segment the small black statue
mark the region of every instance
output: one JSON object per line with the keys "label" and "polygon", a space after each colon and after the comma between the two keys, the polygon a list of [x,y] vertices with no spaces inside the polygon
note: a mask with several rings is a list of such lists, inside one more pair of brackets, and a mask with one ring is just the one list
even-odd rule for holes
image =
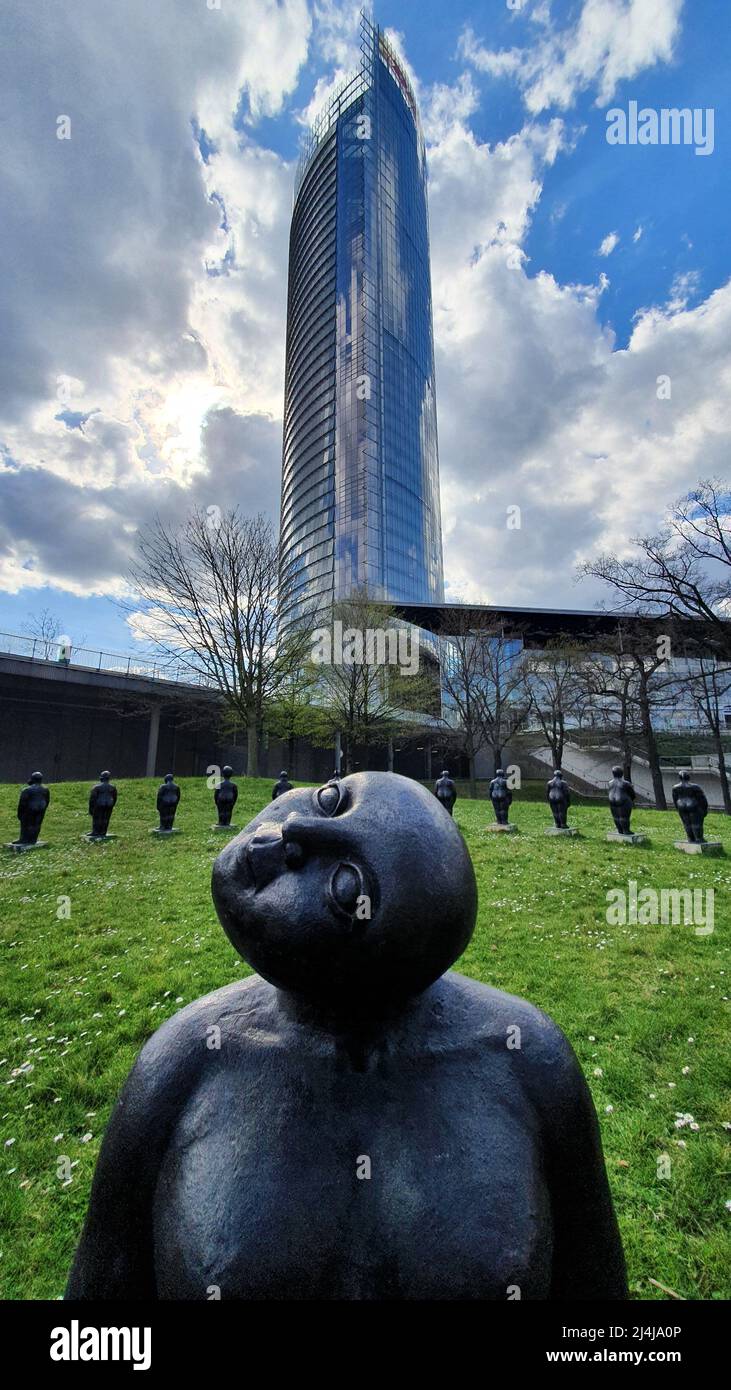
{"label": "small black statue", "polygon": [[292,784],[289,782],[286,770],[281,770],[278,781],[274,785],[272,793],[272,800],[276,800],[281,795],[292,790]]}
{"label": "small black statue", "polygon": [[232,767],[227,765],[222,770],[222,780],[214,791],[214,799],[218,812],[218,826],[226,828],[230,827],[232,814],[239,794],[237,785],[231,780],[233,773]]}
{"label": "small black statue", "polygon": [[117,800],[117,788],[110,783],[110,771],[101,771],[100,780],[92,789],[89,798],[89,813],[92,818],[92,829],[88,838],[92,840],[101,840],[107,838],[110,819]]}
{"label": "small black statue", "polygon": [[441,774],[435,785],[435,795],[450,816],[453,814],[453,809],[457,796],[457,792],[455,783],[451,777],[449,771],[445,769]]}
{"label": "small black statue", "polygon": [[447,969],[470,941],[476,917],[477,889],[470,856],[458,828],[421,784],[393,773],[363,772],[314,790],[301,787],[269,804],[215,860],[211,890],[229,941],[258,973],[202,997],[167,1020],[143,1047],[103,1138],[87,1216],[66,1291],[67,1299],[204,1300],[212,1295],[229,1300],[614,1300],[627,1298],[624,1264],[591,1097],[571,1046],[557,1026],[533,1005]]}
{"label": "small black statue", "polygon": [[571,801],[569,789],[564,780],[561,769],[556,769],[552,777],[547,783],[547,797],[556,828],[562,830],[568,829],[567,822],[567,812]]}
{"label": "small black statue", "polygon": [[501,825],[507,825],[509,808],[512,802],[512,792],[507,783],[507,776],[503,768],[498,768],[489,786],[489,795],[493,805],[497,823]]}
{"label": "small black statue", "polygon": [[17,811],[17,817],[20,823],[20,835],[15,844],[21,846],[33,846],[37,844],[41,827],[50,799],[50,790],[43,785],[43,774],[35,771],[28,780],[28,785],[21,791]]}
{"label": "small black statue", "polygon": [[612,780],[609,784],[608,795],[610,810],[618,833],[627,836],[631,835],[630,822],[636,795],[635,789],[630,781],[624,777],[624,770],[622,766],[614,766],[612,770]]}
{"label": "small black statue", "polygon": [[690,774],[686,769],[680,772],[680,782],[672,788],[673,801],[685,829],[688,842],[701,844],[705,843],[704,834],[704,821],[709,808],[706,796],[700,785],[690,782]]}
{"label": "small black statue", "polygon": [[158,790],[156,803],[159,814],[159,821],[158,834],[163,832],[170,833],[173,829],[173,824],[181,793],[179,786],[175,783],[173,774],[168,772]]}

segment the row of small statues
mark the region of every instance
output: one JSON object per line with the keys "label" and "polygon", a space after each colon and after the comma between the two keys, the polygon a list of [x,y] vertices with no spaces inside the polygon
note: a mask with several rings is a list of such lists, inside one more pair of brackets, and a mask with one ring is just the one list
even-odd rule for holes
{"label": "row of small statues", "polygon": [[[706,844],[704,836],[704,821],[709,808],[705,793],[699,785],[691,782],[687,771],[681,771],[680,779],[672,791],[673,801],[685,829],[687,841],[692,844]],[[630,822],[636,796],[632,782],[624,776],[624,770],[620,765],[612,768],[612,777],[608,789],[609,808],[619,837],[633,839]],[[570,791],[560,769],[556,769],[546,785],[546,797],[553,816],[555,831],[572,833],[567,821],[568,809],[571,803]],[[506,772],[502,769],[497,769],[488,791],[495,813],[497,826],[509,827],[508,813],[513,797]],[[451,816],[457,796],[456,786],[448,770],[444,770],[435,785],[435,795]]]}
{"label": "row of small statues", "polygon": [[[34,772],[20,795],[17,812],[21,834],[7,847],[18,849],[37,847],[43,820],[50,801],[50,790],[43,782],[43,773]],[[109,826],[118,795],[117,787],[112,784],[110,771],[102,771],[99,782],[90,791],[88,807],[92,822],[91,831],[86,838],[90,841],[104,841],[110,839]],[[156,803],[160,823],[152,833],[168,835],[173,833],[175,817],[182,791],[169,772],[158,789]],[[231,818],[238,796],[238,786],[232,781],[233,767],[225,766],[222,770],[222,777],[213,794],[218,817],[215,829],[232,830]],[[286,771],[282,771],[273,789],[272,800],[292,789]]]}

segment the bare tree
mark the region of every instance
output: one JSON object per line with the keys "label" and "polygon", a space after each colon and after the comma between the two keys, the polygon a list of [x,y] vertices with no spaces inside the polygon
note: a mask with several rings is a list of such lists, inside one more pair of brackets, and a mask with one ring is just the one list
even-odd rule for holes
{"label": "bare tree", "polygon": [[731,691],[731,666],[721,666],[712,658],[701,657],[692,662],[687,681],[690,696],[697,711],[709,729],[718,763],[720,783],[724,809],[727,815],[731,814],[731,794],[725,763],[725,750],[722,737],[723,722],[722,715],[722,702],[728,698]]}
{"label": "bare tree", "polygon": [[[724,660],[731,660],[731,485],[718,479],[706,479],[673,506],[666,526],[655,535],[634,538],[632,542],[640,553],[627,559],[619,559],[611,554],[603,554],[581,566],[580,574],[601,579],[615,590],[622,611],[660,615],[676,620],[692,620],[697,626],[698,643]],[[686,626],[686,641],[692,631]]]}
{"label": "bare tree", "polygon": [[521,642],[516,633],[506,634],[503,626],[491,617],[461,612],[457,609],[445,616],[443,626],[448,635],[441,640],[442,682],[447,704],[452,706],[457,717],[463,748],[469,762],[471,796],[476,796],[475,759],[484,746],[491,750],[494,769],[501,765],[504,747],[525,723],[530,705],[522,670]]}
{"label": "bare tree", "polygon": [[585,679],[582,679],[582,669],[587,659],[587,649],[565,637],[558,637],[545,645],[543,651],[526,651],[522,664],[522,673],[531,714],[535,717],[551,750],[554,768],[561,768],[568,725],[580,725],[585,714],[589,697]]}
{"label": "bare tree", "polygon": [[[438,698],[438,674],[435,660],[430,672],[428,657],[421,648],[415,647],[415,629],[397,620],[392,610],[371,599],[364,588],[332,607],[331,626],[319,629],[327,637],[328,659],[319,659],[312,667],[318,683],[313,705],[317,713],[318,740],[324,747],[340,735],[344,741],[345,771],[351,772],[355,746],[365,747],[367,764],[371,747],[385,744],[403,732],[414,734],[420,723],[420,716],[428,712]],[[400,653],[410,661],[383,659]],[[406,669],[415,653],[414,670]]]}
{"label": "bare tree", "polygon": [[[37,648],[36,654],[42,653],[43,658],[47,660],[55,659],[57,655],[58,641],[63,631],[60,619],[47,606],[38,612],[31,614],[26,622],[22,624],[22,632],[34,640]],[[82,648],[86,640],[86,634],[81,634],[75,645]]]}
{"label": "bare tree", "polygon": [[311,663],[301,667],[292,669],[268,707],[265,717],[266,731],[286,741],[288,746],[287,764],[290,774],[296,776],[296,739],[316,735],[321,727],[321,718],[313,700],[317,692],[317,681]]}
{"label": "bare tree", "polygon": [[658,712],[679,695],[683,680],[668,658],[665,649],[666,634],[657,634],[653,626],[645,622],[626,620],[618,625],[616,636],[602,639],[602,652],[586,663],[582,672],[593,700],[602,699],[603,708],[615,712],[617,729],[622,747],[626,775],[630,776],[633,751],[641,747],[647,757],[656,807],[664,811],[667,807],[655,727]]}
{"label": "bare tree", "polygon": [[155,650],[171,664],[187,669],[192,680],[205,682],[218,690],[230,714],[238,717],[247,730],[247,775],[258,774],[258,750],[268,707],[280,696],[292,672],[303,663],[308,646],[307,624],[289,629],[286,640],[277,640],[278,552],[270,523],[261,515],[248,519],[235,510],[210,515],[196,508],[179,527],[169,527],[158,518],[139,535],[137,558],[130,576],[136,599],[124,605]]}

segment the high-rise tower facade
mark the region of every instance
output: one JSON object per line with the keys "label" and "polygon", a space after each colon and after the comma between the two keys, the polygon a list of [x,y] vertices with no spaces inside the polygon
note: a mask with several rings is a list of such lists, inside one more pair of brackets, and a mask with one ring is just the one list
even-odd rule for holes
{"label": "high-rise tower facade", "polygon": [[281,522],[282,627],[305,611],[320,610],[364,587],[372,597],[398,602],[442,602],[443,584],[425,153],[416,104],[407,76],[383,33],[364,18],[361,25],[361,66],[330,100],[312,129],[298,169],[290,238]]}

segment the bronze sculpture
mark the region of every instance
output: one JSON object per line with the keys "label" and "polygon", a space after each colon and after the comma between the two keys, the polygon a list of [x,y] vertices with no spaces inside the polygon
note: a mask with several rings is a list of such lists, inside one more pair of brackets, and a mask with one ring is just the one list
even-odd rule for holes
{"label": "bronze sculpture", "polygon": [[109,839],[108,830],[111,815],[117,800],[117,788],[110,783],[110,771],[103,771],[100,775],[100,781],[92,788],[89,798],[89,813],[92,818],[92,830],[86,838],[92,841]]}
{"label": "bronze sculpture", "polygon": [[181,795],[180,787],[175,783],[173,774],[168,772],[158,790],[156,803],[159,816],[159,825],[152,833],[163,834],[171,834],[174,830],[173,824]]}
{"label": "bronze sculpture", "polygon": [[453,813],[453,809],[457,796],[456,786],[450,775],[449,771],[445,769],[441,774],[435,785],[435,794],[437,798],[451,816]]}
{"label": "bronze sculpture", "polygon": [[7,848],[21,851],[44,847],[46,842],[39,842],[39,836],[43,820],[50,801],[50,791],[43,783],[43,774],[35,771],[29,778],[27,786],[23,788],[20,794],[17,810],[17,817],[20,824],[20,832],[17,840],[10,843]]}
{"label": "bronze sculpture", "polygon": [[509,809],[513,799],[511,790],[508,785],[506,773],[502,768],[498,768],[489,786],[489,794],[495,814],[497,825],[508,827],[508,817]]}
{"label": "bronze sculpture", "polygon": [[239,793],[238,786],[232,781],[233,769],[230,765],[225,765],[222,770],[222,779],[220,783],[214,790],[214,800],[218,813],[218,822],[216,828],[225,829],[231,829],[231,818]]}
{"label": "bronze sculpture", "polygon": [[142,1049],[107,1128],[66,1297],[88,1299],[404,1300],[625,1299],[624,1263],[591,1098],[575,1056],[561,1031],[533,1005],[448,970],[472,937],[478,897],[470,856],[457,827],[420,784],[392,773],[358,773],[313,791],[302,787],[268,805],[219,855],[213,867],[213,899],[228,939],[258,973],[199,999],[168,1020]]}
{"label": "bronze sculpture", "polygon": [[291,790],[293,785],[289,782],[286,770],[281,770],[278,781],[274,785],[272,793],[272,800],[276,800],[280,796]]}

